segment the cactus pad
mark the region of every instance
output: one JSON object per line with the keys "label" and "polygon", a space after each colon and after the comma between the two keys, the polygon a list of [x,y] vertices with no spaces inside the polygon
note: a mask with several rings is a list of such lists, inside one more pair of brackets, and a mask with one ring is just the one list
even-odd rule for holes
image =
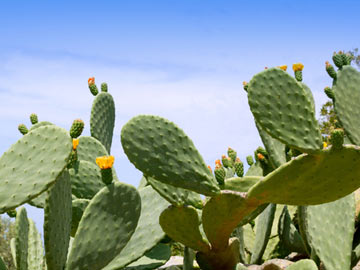
{"label": "cactus pad", "polygon": [[245,197],[245,193],[241,193],[232,191],[224,190],[221,194],[211,198],[205,205],[202,212],[202,222],[204,231],[212,247],[212,249],[222,251],[228,247],[228,239],[233,231],[242,220],[245,217],[257,208],[247,204]]}
{"label": "cactus pad", "polygon": [[360,145],[360,118],[356,116],[360,115],[360,108],[359,104],[360,96],[360,73],[354,68],[350,66],[345,66],[342,70],[338,71],[336,83],[333,87],[333,91],[335,95],[335,108],[336,114],[347,134],[353,144]]}
{"label": "cactus pad", "polygon": [[98,166],[88,161],[81,160],[75,164],[74,168],[69,169],[70,179],[71,177],[72,194],[79,198],[86,199],[90,199],[101,189],[106,185],[102,182],[100,170]]}
{"label": "cactus pad", "polygon": [[215,179],[205,163],[203,159],[196,149],[193,143],[185,133],[173,123],[161,117],[145,115],[141,115],[133,118],[122,128],[121,137],[121,141],[125,152],[131,162],[146,175],[154,178],[162,182],[183,188],[189,189],[202,194],[211,196],[218,193],[219,189]]}
{"label": "cactus pad", "polygon": [[30,129],[30,131],[32,131],[40,127],[50,125],[54,125],[50,122],[46,121],[42,121],[40,122],[39,122],[33,125]]}
{"label": "cactus pad", "polygon": [[264,177],[254,176],[246,176],[244,177],[235,177],[227,179],[226,179],[224,187],[224,189],[229,190],[240,192],[248,192],[249,189]]}
{"label": "cactus pad", "polygon": [[19,140],[6,152],[0,157],[0,214],[14,208],[32,199],[46,190],[53,184],[65,167],[72,148],[72,143],[70,137],[65,130],[52,125],[42,127],[30,132]]}
{"label": "cactus pad", "polygon": [[290,265],[285,269],[287,270],[318,270],[318,268],[316,264],[313,260],[307,259],[303,259],[301,260],[296,262]]}
{"label": "cactus pad", "polygon": [[29,228],[28,249],[28,270],[42,270],[44,253],[44,249],[43,249],[41,237],[39,232],[37,231],[35,223],[30,219],[29,220]]}
{"label": "cactus pad", "polygon": [[140,214],[141,204],[140,197],[136,189],[129,185],[118,182],[115,182],[101,189],[93,198],[90,203],[86,208],[80,223],[72,245],[67,264],[67,270],[74,270],[89,269],[96,270],[101,269],[114,259],[126,245],[134,232],[137,225]]}
{"label": "cactus pad", "polygon": [[18,210],[15,224],[16,238],[15,237],[16,263],[17,269],[26,270],[28,269],[28,248],[29,226],[29,221],[28,221],[26,209],[22,207]]}
{"label": "cactus pad", "polygon": [[202,236],[199,229],[200,221],[197,212],[194,207],[188,206],[184,206],[180,207],[170,206],[162,212],[159,219],[161,227],[168,236],[174,240],[179,242],[195,250],[201,251],[205,253],[209,252],[210,246],[206,240]]}
{"label": "cactus pad", "polygon": [[72,209],[71,186],[69,172],[65,169],[63,173],[49,191],[44,210],[44,238],[46,261],[47,266],[49,270],[61,270],[65,268],[70,237]]}
{"label": "cactus pad", "polygon": [[250,108],[258,124],[267,132],[282,142],[290,146],[305,152],[318,152],[322,147],[322,139],[319,127],[316,120],[312,102],[305,90],[296,80],[283,70],[276,68],[271,68],[259,73],[253,77],[249,84],[248,93],[248,97]]}
{"label": "cactus pad", "polygon": [[180,188],[160,182],[153,178],[147,176],[147,180],[150,185],[163,197],[172,204],[176,206],[188,205],[192,205],[196,208],[201,209],[203,205],[201,198],[199,194],[195,192]]}
{"label": "cactus pad", "polygon": [[113,98],[109,93],[103,92],[95,97],[92,108],[91,112],[90,125],[91,136],[99,140],[105,147],[108,153],[110,154],[110,151],[112,142],[113,132],[115,121],[115,106]]}
{"label": "cactus pad", "polygon": [[76,233],[79,223],[86,208],[90,201],[91,200],[85,199],[76,199],[72,201],[72,211],[71,230],[71,236],[74,237]]}
{"label": "cactus pad", "polygon": [[354,219],[355,213],[355,203],[354,194],[351,194],[334,202],[313,206],[309,206],[305,208],[305,219],[306,223],[305,228],[309,244],[323,263],[327,270],[350,269],[353,237],[355,229]]}
{"label": "cactus pad", "polygon": [[257,163],[254,163],[250,166],[245,175],[246,176],[263,176],[263,170],[260,164],[260,162],[255,162]]}
{"label": "cactus pad", "polygon": [[165,235],[159,224],[159,217],[162,211],[168,206],[168,202],[162,198],[159,194],[149,186],[139,190],[141,201],[141,213],[137,227],[130,240],[125,247],[103,270],[113,270],[120,269],[132,262],[136,260],[158,243]]}
{"label": "cactus pad", "polygon": [[360,168],[358,164],[360,160],[360,148],[352,145],[345,145],[342,149],[334,151],[330,149],[326,149],[322,151],[316,156],[303,154],[283,165],[265,177],[250,189],[248,195],[248,199],[255,203],[262,203],[269,202],[282,204],[299,205],[309,205],[320,204],[330,202],[340,198],[350,193],[359,188]]}

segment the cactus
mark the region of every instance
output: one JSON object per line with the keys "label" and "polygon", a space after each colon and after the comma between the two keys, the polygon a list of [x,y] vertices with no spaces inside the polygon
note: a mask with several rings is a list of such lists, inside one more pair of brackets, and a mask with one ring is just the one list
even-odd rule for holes
{"label": "cactus", "polygon": [[30,120],[32,125],[34,125],[38,123],[38,118],[37,114],[33,113],[30,115]]}
{"label": "cactus", "polygon": [[78,138],[81,134],[84,128],[84,123],[81,119],[77,119],[75,120],[74,120],[72,125],[70,129],[70,136],[73,138]]}

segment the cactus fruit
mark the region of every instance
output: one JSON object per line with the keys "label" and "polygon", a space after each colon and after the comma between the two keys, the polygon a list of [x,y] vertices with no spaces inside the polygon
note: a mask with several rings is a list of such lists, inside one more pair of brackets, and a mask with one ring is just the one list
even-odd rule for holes
{"label": "cactus fruit", "polygon": [[293,64],[293,69],[295,76],[296,80],[300,82],[302,81],[302,72],[304,65],[300,63],[296,63],[298,64]]}
{"label": "cactus fruit", "polygon": [[102,157],[98,157],[96,158],[96,162],[100,168],[101,170],[102,181],[107,185],[109,185],[113,180],[112,168],[114,161],[114,156],[104,156]]}
{"label": "cactus fruit", "polygon": [[329,87],[325,87],[324,90],[325,93],[328,97],[329,98],[333,100],[335,99],[334,93],[332,89]]}
{"label": "cactus fruit", "polygon": [[342,129],[336,129],[331,132],[330,141],[331,145],[332,143],[332,149],[337,150],[342,148],[344,143],[344,130]]}
{"label": "cactus fruit", "polygon": [[240,159],[240,158],[237,157],[234,163],[234,168],[237,176],[239,177],[243,177],[244,173],[244,166]]}
{"label": "cactus fruit", "polygon": [[337,78],[337,74],[333,66],[327,61],[325,62],[326,70],[328,74],[331,78],[335,79]]}
{"label": "cactus fruit", "polygon": [[78,138],[81,134],[84,128],[84,123],[81,119],[77,119],[75,120],[74,120],[72,125],[70,129],[70,136],[73,138]]}
{"label": "cactus fruit", "polygon": [[243,83],[243,88],[247,93],[248,89],[248,84],[245,80]]}
{"label": "cactus fruit", "polygon": [[37,114],[33,113],[30,115],[30,120],[33,125],[37,124],[38,122],[38,118]]}
{"label": "cactus fruit", "polygon": [[25,124],[19,124],[18,129],[22,135],[26,135],[29,131]]}
{"label": "cactus fruit", "polygon": [[246,157],[247,164],[250,166],[252,166],[254,163],[253,157],[250,155]]}
{"label": "cactus fruit", "polygon": [[231,158],[232,162],[235,162],[237,156],[237,152],[233,149],[229,147],[228,146],[228,150],[227,153],[230,158]]}
{"label": "cactus fruit", "polygon": [[101,86],[101,91],[104,92],[108,92],[108,87],[107,83],[102,83]]}
{"label": "cactus fruit", "polygon": [[221,158],[222,164],[225,168],[227,168],[232,167],[232,163],[231,159],[230,159],[224,155],[222,155],[222,160]]}
{"label": "cactus fruit", "polygon": [[335,65],[340,69],[341,69],[344,63],[343,62],[343,57],[341,55],[343,54],[340,50],[339,53],[334,52],[332,59]]}
{"label": "cactus fruit", "polygon": [[91,93],[95,96],[99,93],[97,92],[99,92],[97,87],[95,83],[95,79],[94,77],[90,77],[88,80],[88,85]]}
{"label": "cactus fruit", "polygon": [[219,184],[222,185],[224,184],[224,181],[226,176],[226,172],[224,168],[221,164],[220,160],[216,160],[215,163],[215,169],[214,171],[215,177]]}

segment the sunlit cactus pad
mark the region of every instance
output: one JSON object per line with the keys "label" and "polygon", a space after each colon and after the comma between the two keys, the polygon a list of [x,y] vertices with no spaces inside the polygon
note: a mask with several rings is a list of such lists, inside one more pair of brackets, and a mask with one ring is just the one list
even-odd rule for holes
{"label": "sunlit cactus pad", "polygon": [[147,176],[153,177],[157,180],[180,187],[189,189],[205,195],[213,195],[220,192],[214,177],[208,168],[203,159],[188,136],[178,127],[173,123],[161,117],[148,115],[141,115],[131,119],[122,129],[121,136],[121,141],[125,152],[131,162]]}
{"label": "sunlit cactus pad", "polygon": [[338,117],[341,123],[345,129],[351,141],[356,145],[360,145],[360,117],[358,117],[360,114],[360,108],[359,104],[360,98],[360,74],[357,70],[350,66],[344,66],[338,73],[336,83],[333,88],[333,91],[335,95],[335,110]]}
{"label": "sunlit cactus pad", "polygon": [[299,205],[309,205],[320,204],[333,201],[342,197],[356,190],[360,185],[360,168],[359,164],[360,156],[360,148],[352,145],[347,145],[339,150],[335,150],[327,149],[322,151],[317,155],[308,155],[304,154],[299,156],[270,173],[251,188],[248,194],[248,199],[259,202],[269,202],[282,204]]}
{"label": "sunlit cactus pad", "polygon": [[305,152],[316,152],[322,148],[322,139],[313,108],[312,102],[303,87],[292,77],[286,72],[278,68],[271,68],[259,73],[253,77],[249,84],[248,91],[248,99],[251,110],[258,124],[267,132],[284,143]]}
{"label": "sunlit cactus pad", "polygon": [[47,125],[36,129],[30,132],[19,140],[7,151],[0,157],[0,213],[7,211],[28,201],[45,191],[48,187],[52,185],[66,166],[72,147],[72,141],[66,130],[52,125]]}

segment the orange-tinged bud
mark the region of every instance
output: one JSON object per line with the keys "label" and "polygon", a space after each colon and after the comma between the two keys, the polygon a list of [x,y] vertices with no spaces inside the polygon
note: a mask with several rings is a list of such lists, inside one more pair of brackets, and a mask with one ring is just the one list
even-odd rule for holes
{"label": "orange-tinged bud", "polygon": [[90,77],[88,80],[88,84],[89,86],[95,84],[95,78],[94,77]]}
{"label": "orange-tinged bud", "polygon": [[208,165],[208,168],[212,174],[212,169],[210,165]]}
{"label": "orange-tinged bud", "polygon": [[104,156],[100,157],[97,157],[96,160],[97,165],[101,168],[99,169],[105,169],[112,168],[114,161],[114,156]]}
{"label": "orange-tinged bud", "polygon": [[248,83],[245,81],[243,81],[243,86],[246,86]]}
{"label": "orange-tinged bud", "polygon": [[73,141],[73,149],[76,150],[79,143],[79,139],[73,139],[72,143]]}
{"label": "orange-tinged bud", "polygon": [[221,161],[219,159],[215,161],[215,165],[220,165],[221,167]]}
{"label": "orange-tinged bud", "polygon": [[297,64],[293,64],[293,70],[296,71],[302,71],[304,67],[305,66],[301,63],[295,63]]}
{"label": "orange-tinged bud", "polygon": [[259,160],[262,160],[266,158],[260,153],[258,153],[257,156]]}
{"label": "orange-tinged bud", "polygon": [[279,66],[279,68],[285,71],[287,70],[287,65],[281,65],[283,66]]}

